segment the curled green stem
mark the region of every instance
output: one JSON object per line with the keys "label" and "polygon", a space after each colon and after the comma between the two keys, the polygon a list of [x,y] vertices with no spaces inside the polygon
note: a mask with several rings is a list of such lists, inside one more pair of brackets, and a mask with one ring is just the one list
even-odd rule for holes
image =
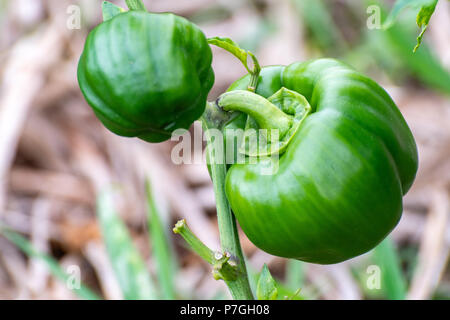
{"label": "curled green stem", "polygon": [[271,130],[275,129],[279,130],[279,136],[283,138],[290,129],[291,129],[293,121],[292,117],[286,114],[265,98],[249,91],[241,90],[234,91],[231,91],[221,95],[217,101],[218,106],[227,111],[239,111],[247,114],[253,118],[258,124],[261,129]]}

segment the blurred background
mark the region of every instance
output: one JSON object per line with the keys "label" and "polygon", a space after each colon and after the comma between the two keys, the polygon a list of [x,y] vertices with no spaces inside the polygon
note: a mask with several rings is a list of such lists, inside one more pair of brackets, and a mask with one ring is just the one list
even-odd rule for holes
{"label": "blurred background", "polygon": [[[185,218],[194,233],[212,249],[220,249],[212,187],[205,165],[174,165],[170,157],[174,141],[155,145],[115,136],[104,129],[81,95],[76,78],[76,67],[88,32],[101,21],[101,0],[0,0],[0,219],[3,230],[0,236],[0,299],[74,299],[96,297],[107,299],[142,298],[226,299],[230,297],[225,284],[212,278],[209,266],[187,248],[182,239],[170,232],[177,219]],[[310,0],[146,0],[145,5],[152,12],[172,11],[198,24],[208,37],[219,36],[229,37],[256,54],[262,65],[283,64],[319,57],[339,58],[378,81],[395,100],[412,130],[418,144],[420,167],[414,186],[404,199],[404,213],[401,221],[390,237],[372,252],[340,264],[324,266],[291,261],[266,254],[254,247],[242,233],[241,242],[248,260],[252,283],[265,262],[279,284],[280,298],[317,299],[450,299],[450,270],[448,263],[450,244],[449,199],[450,165],[450,1],[439,1],[422,45],[416,53],[412,53],[419,30],[415,21],[416,10],[405,10],[392,28],[383,30],[368,22],[375,4],[380,11],[383,23],[394,1]],[[216,82],[209,99],[214,99],[246,71],[239,61],[220,49],[213,48]],[[105,186],[116,185],[113,200],[101,196]],[[125,1],[111,1],[124,7]],[[152,185],[146,193],[146,180]]]}

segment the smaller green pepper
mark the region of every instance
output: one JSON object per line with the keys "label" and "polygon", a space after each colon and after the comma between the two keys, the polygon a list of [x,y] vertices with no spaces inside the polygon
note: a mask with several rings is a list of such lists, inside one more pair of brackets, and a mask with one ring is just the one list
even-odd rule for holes
{"label": "smaller green pepper", "polygon": [[137,137],[150,142],[160,142],[169,139],[173,131],[179,128],[186,129],[201,116],[205,109],[207,96],[214,82],[214,74],[211,66],[212,53],[205,36],[199,28],[185,19],[170,13],[158,14],[141,11],[130,11],[118,14],[98,26],[89,34],[78,67],[78,80],[82,92],[97,116],[108,129],[121,136]]}

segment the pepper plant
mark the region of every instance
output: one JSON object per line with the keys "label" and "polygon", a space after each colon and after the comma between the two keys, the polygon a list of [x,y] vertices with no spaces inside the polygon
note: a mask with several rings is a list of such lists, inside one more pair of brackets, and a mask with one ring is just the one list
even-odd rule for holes
{"label": "pepper plant", "polygon": [[[181,235],[195,252],[212,265],[213,276],[226,282],[234,299],[253,299],[245,259],[240,245],[236,219],[249,239],[259,248],[273,255],[321,264],[338,263],[369,251],[382,241],[398,223],[402,212],[402,198],[412,185],[418,166],[417,148],[411,132],[397,107],[388,94],[374,81],[333,58],[294,63],[288,66],[270,66],[262,68],[253,54],[241,48],[229,38],[207,38],[199,28],[185,19],[169,13],[159,14],[147,12],[141,0],[127,0],[129,12],[106,1],[103,6],[104,21],[89,34],[78,68],[78,79],[81,90],[100,121],[111,131],[121,136],[136,137],[152,143],[167,141],[175,130],[188,128],[196,120],[201,120],[207,140],[208,167],[214,188],[221,245],[221,252],[215,252],[204,245],[190,230],[184,220],[177,222],[173,232]],[[214,82],[214,73],[211,67],[212,53],[209,45],[216,45],[230,52],[244,64],[249,74],[238,80],[214,102],[207,102],[207,96]],[[265,266],[256,291],[258,299],[273,299],[277,297],[276,285]],[[227,163],[225,154],[233,153],[235,162]],[[223,132],[223,140],[212,134],[213,130]],[[227,143],[236,137],[239,144]],[[239,138],[234,134],[235,130],[243,133]]]}

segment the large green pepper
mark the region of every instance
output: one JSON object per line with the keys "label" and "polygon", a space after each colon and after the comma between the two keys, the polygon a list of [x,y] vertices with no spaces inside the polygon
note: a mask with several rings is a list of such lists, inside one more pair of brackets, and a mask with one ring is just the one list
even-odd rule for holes
{"label": "large green pepper", "polygon": [[321,264],[337,263],[364,253],[371,249],[389,234],[399,221],[402,213],[402,198],[412,184],[418,167],[418,159],[415,141],[402,115],[390,97],[377,83],[340,62],[330,59],[323,59],[283,66],[263,67],[256,92],[258,99],[244,92],[249,82],[249,75],[238,81],[218,101],[218,105],[228,111],[238,110],[246,113],[227,125],[233,127],[249,114],[259,116],[256,122],[266,129],[264,117],[271,114],[271,118],[277,118],[275,113],[265,113],[254,109],[259,99],[273,101],[282,88],[291,95],[303,95],[312,108],[301,120],[298,128],[279,153],[279,170],[270,176],[263,173],[267,165],[265,157],[256,158],[255,163],[233,164],[227,173],[226,193],[232,208],[244,232],[255,245],[270,254]]}
{"label": "large green pepper", "polygon": [[83,94],[97,116],[107,128],[118,135],[132,137],[136,136],[150,142],[159,142],[169,139],[175,129],[188,127],[201,116],[205,108],[207,95],[214,82],[214,74],[211,67],[212,57],[211,50],[204,35],[200,29],[185,19],[169,13],[157,14],[140,11],[131,11],[121,13],[97,26],[88,36],[78,69],[78,81]]}

